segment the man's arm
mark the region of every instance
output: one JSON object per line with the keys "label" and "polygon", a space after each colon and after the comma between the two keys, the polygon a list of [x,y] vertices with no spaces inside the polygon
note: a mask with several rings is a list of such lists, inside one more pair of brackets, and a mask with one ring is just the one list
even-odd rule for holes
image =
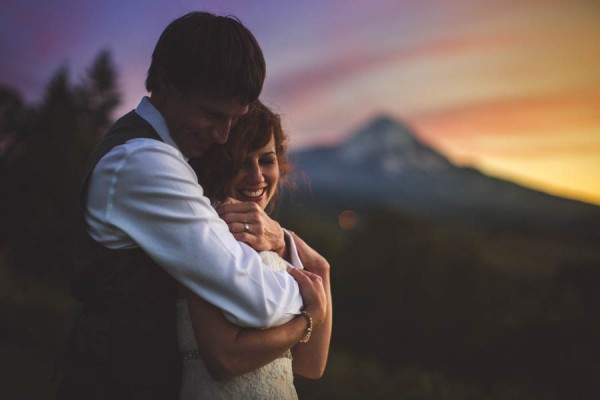
{"label": "man's arm", "polygon": [[298,314],[302,304],[297,283],[289,274],[270,270],[262,265],[258,254],[246,244],[237,242],[229,231],[227,224],[220,219],[197,183],[195,174],[176,149],[156,141],[137,139],[110,151],[97,165],[91,177],[89,189],[87,221],[93,238],[110,248],[127,248],[139,246],[171,275],[194,293],[222,309],[230,321],[240,326],[263,327],[278,325]]}
{"label": "man's arm", "polygon": [[[228,379],[246,373],[266,364],[279,357],[292,346],[300,341],[307,331],[308,325],[306,318],[299,316],[284,324],[276,327],[263,330],[248,328],[241,328],[230,323],[226,320],[220,310],[199,297],[186,290],[185,295],[189,309],[190,316],[199,352],[212,376],[216,379]],[[304,295],[307,299],[306,310],[313,318],[313,328],[318,329],[325,319],[326,307],[326,296],[321,280],[311,279],[304,273],[294,269],[294,273],[299,274],[298,278]]]}

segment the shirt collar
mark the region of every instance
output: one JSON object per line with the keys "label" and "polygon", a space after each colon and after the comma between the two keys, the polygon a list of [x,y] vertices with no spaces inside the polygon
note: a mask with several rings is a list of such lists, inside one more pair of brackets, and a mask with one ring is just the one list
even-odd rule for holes
{"label": "shirt collar", "polygon": [[144,96],[135,110],[135,112],[145,120],[152,126],[163,141],[178,150],[182,155],[187,162],[188,158],[183,154],[170,134],[165,120],[158,110],[154,107],[147,96]]}

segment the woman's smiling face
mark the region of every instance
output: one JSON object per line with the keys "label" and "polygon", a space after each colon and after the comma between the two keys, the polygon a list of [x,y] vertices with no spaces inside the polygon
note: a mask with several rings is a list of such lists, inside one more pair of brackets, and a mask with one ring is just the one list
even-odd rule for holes
{"label": "woman's smiling face", "polygon": [[277,156],[274,136],[271,134],[271,138],[267,144],[261,148],[249,153],[242,167],[233,179],[229,194],[232,197],[240,201],[246,202],[251,201],[257,203],[261,208],[265,208],[276,192],[280,173]]}

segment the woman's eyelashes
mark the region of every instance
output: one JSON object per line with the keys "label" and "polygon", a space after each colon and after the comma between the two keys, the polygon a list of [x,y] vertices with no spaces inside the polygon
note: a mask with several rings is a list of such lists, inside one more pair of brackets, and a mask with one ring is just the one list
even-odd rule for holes
{"label": "woman's eyelashes", "polygon": [[[277,157],[274,155],[270,154],[270,155],[263,156],[258,159],[258,164],[261,165],[270,165],[277,164]],[[254,164],[254,159],[250,158],[249,158],[244,162],[245,167],[252,167]]]}
{"label": "woman's eyelashes", "polygon": [[258,161],[262,164],[267,165],[271,165],[276,163],[277,161],[276,157],[274,155],[271,155],[263,157]]}

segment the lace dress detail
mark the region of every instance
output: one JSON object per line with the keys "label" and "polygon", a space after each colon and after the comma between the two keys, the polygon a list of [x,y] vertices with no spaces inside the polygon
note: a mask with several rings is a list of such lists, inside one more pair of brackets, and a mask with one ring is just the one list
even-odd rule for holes
{"label": "lace dress detail", "polygon": [[[183,361],[182,385],[179,400],[206,399],[224,400],[235,399],[258,399],[265,400],[298,399],[293,383],[292,362],[291,352],[289,350],[279,358],[264,366],[248,373],[226,381],[217,381],[212,378],[199,356],[186,300],[180,299],[177,303],[177,324],[179,345]],[[260,252],[263,263],[273,269],[284,271],[287,267],[287,263],[274,252]]]}

